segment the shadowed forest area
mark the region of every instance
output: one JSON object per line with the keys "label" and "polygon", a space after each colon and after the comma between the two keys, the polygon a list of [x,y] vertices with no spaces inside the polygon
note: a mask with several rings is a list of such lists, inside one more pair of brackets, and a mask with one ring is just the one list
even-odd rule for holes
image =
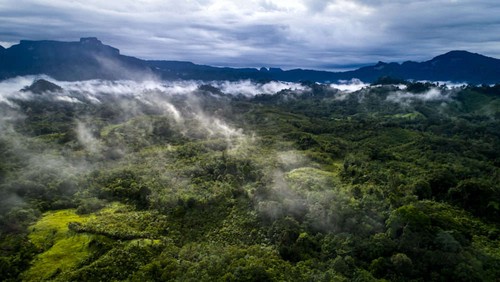
{"label": "shadowed forest area", "polygon": [[500,267],[500,86],[447,86],[443,84],[401,81],[385,78],[353,92],[342,91],[325,84],[307,82],[276,88],[276,82],[245,82],[244,87],[257,86],[254,92],[245,92],[241,85],[229,84],[129,85],[122,82],[99,81],[99,87],[89,82],[60,83],[55,81],[40,80],[13,95],[0,97],[0,280],[7,281],[499,281]]}

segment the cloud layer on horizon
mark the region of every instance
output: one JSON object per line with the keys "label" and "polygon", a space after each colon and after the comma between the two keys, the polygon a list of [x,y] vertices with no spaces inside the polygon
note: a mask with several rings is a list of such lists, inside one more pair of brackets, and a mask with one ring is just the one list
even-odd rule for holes
{"label": "cloud layer on horizon", "polygon": [[149,59],[187,60],[203,64],[231,66],[277,66],[285,68],[296,68],[337,69],[349,66],[357,66],[382,60],[386,61],[425,60],[453,49],[462,49],[499,58],[500,4],[495,0],[429,0],[425,1],[343,0],[324,1],[320,0],[296,0],[284,1],[272,0],[236,1],[222,0],[164,1],[156,0],[91,1],[33,0],[18,1],[0,0],[0,45],[6,46],[17,43],[21,39],[45,39],[75,41],[80,37],[96,36],[106,44],[119,48],[123,54]]}

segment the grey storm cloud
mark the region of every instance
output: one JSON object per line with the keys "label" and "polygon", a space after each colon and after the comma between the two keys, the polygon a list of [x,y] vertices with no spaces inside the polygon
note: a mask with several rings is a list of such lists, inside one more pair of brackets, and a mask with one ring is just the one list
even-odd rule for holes
{"label": "grey storm cloud", "polygon": [[457,0],[388,1],[382,0],[360,0],[356,1],[336,0],[329,1],[321,0],[197,0],[184,1],[162,0],[111,0],[107,1],[91,0],[0,0],[0,45],[7,47],[23,39],[46,39],[76,41],[79,37],[96,36],[106,44],[119,48],[123,54],[149,59],[188,60],[196,63],[240,67],[277,66],[285,68],[299,68],[336,69],[373,63],[379,60],[387,61],[424,60],[451,50],[466,50],[500,58],[500,3],[496,0],[487,1]]}

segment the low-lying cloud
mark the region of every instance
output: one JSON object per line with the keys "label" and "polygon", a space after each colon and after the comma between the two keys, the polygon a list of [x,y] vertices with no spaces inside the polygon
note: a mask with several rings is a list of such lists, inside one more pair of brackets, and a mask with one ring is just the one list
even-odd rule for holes
{"label": "low-lying cloud", "polygon": [[365,87],[369,86],[369,84],[365,83],[358,79],[352,79],[350,80],[341,80],[336,83],[332,84],[330,84],[330,87],[341,90],[341,91],[346,92],[348,93],[353,92],[360,90]]}
{"label": "low-lying cloud", "polygon": [[399,91],[390,93],[387,97],[387,101],[398,103],[406,103],[417,100],[422,101],[446,101],[450,100],[450,96],[451,92],[449,91],[445,91],[441,89],[434,87],[422,93],[412,93],[404,91]]}
{"label": "low-lying cloud", "polygon": [[211,85],[221,89],[222,92],[233,95],[242,95],[247,97],[251,97],[260,94],[274,94],[283,90],[289,89],[295,91],[302,91],[307,89],[307,87],[297,83],[274,81],[262,84],[255,83],[250,80],[241,80],[243,81],[233,82],[228,81],[218,82],[212,82]]}
{"label": "low-lying cloud", "polygon": [[[218,112],[223,112],[223,104],[206,101],[226,101],[228,96],[242,96],[250,98],[260,94],[273,94],[286,89],[297,91],[303,91],[306,87],[296,83],[280,82],[275,81],[264,83],[257,83],[249,80],[237,81],[217,81],[209,82],[178,80],[180,81],[167,81],[147,80],[143,81],[123,80],[114,81],[98,80],[76,81],[77,82],[58,81],[44,75],[19,77],[0,82],[0,104],[14,111],[19,110],[18,101],[37,100],[52,102],[73,104],[78,110],[74,122],[75,126],[74,130],[75,136],[84,149],[93,156],[109,149],[93,133],[96,129],[92,129],[92,120],[87,120],[85,104],[92,105],[97,108],[102,107],[108,108],[108,115],[112,122],[121,123],[137,117],[148,115],[158,115],[166,117],[169,121],[172,129],[189,138],[199,138],[203,135],[207,138],[220,138],[226,141],[229,148],[234,148],[243,143],[246,136],[242,129],[236,128],[225,120]],[[33,93],[29,91],[20,91],[38,79],[44,79],[61,86],[63,90],[55,92]],[[152,134],[154,127],[144,125],[144,134]],[[126,146],[127,139],[123,139],[112,146]],[[116,148],[125,153],[125,148]],[[205,99],[208,93],[211,99]],[[203,87],[208,85],[212,87]]]}
{"label": "low-lying cloud", "polygon": [[218,81],[206,82],[187,80],[166,81],[150,80],[141,81],[127,80],[110,81],[108,80],[91,80],[71,82],[65,81],[58,81],[44,75],[26,76],[9,79],[0,82],[0,102],[9,103],[9,99],[29,99],[32,95],[28,92],[19,92],[19,90],[31,84],[38,79],[43,79],[48,80],[62,87],[64,91],[51,94],[55,100],[75,103],[80,102],[79,98],[84,98],[96,103],[100,102],[99,96],[104,95],[116,95],[133,98],[143,99],[153,95],[161,94],[166,96],[179,95],[188,95],[193,93],[199,89],[201,85],[209,85],[218,89],[223,93],[229,95],[242,95],[246,97],[251,97],[261,94],[274,94],[283,90],[303,91],[308,88],[298,83],[275,81],[264,83],[257,83],[250,80],[232,81]]}
{"label": "low-lying cloud", "polygon": [[[120,100],[123,111],[135,115],[141,112],[139,103],[162,110],[167,115],[171,117],[178,123],[182,123],[185,118],[180,107],[172,105],[172,100],[179,98],[194,97],[196,93],[209,92],[214,98],[221,98],[225,96],[240,96],[251,98],[257,95],[272,95],[284,90],[288,90],[299,94],[311,89],[306,86],[298,83],[275,81],[260,83],[249,80],[231,81],[217,81],[207,82],[188,80],[165,81],[153,80],[138,81],[128,80],[109,81],[105,80],[92,80],[71,82],[65,81],[58,81],[44,75],[26,76],[0,81],[0,102],[13,108],[17,107],[13,100],[28,100],[37,97],[42,97],[53,101],[69,103],[87,103],[98,104],[104,101],[115,98],[126,98]],[[440,83],[437,87],[433,87],[423,93],[413,93],[406,91],[406,85],[394,86],[400,90],[391,92],[385,100],[398,103],[406,103],[413,100],[428,101],[448,101],[454,89],[463,87],[463,84]],[[372,86],[357,79],[347,80],[327,85],[334,89],[340,90],[336,95],[336,99],[343,100],[353,93]],[[40,78],[48,80],[62,87],[63,91],[54,92],[47,95],[18,91]],[[191,99],[188,107],[193,107],[197,99]],[[207,90],[206,85],[213,87],[216,91]],[[130,103],[130,99],[138,103]]]}

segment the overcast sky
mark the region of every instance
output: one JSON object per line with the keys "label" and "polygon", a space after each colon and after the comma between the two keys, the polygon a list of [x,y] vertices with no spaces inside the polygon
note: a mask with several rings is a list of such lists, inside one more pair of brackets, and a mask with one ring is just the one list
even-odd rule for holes
{"label": "overcast sky", "polygon": [[20,39],[78,41],[80,37],[96,36],[104,43],[120,49],[122,54],[148,59],[185,60],[203,64],[242,67],[279,66],[286,69],[298,67],[320,69],[338,69],[374,63],[380,60],[402,62],[408,60],[423,61],[451,50],[466,50],[494,57],[500,58],[500,0],[439,0],[405,1],[363,0],[355,1],[333,0],[186,0],[0,0],[0,45],[6,47],[18,43]]}

